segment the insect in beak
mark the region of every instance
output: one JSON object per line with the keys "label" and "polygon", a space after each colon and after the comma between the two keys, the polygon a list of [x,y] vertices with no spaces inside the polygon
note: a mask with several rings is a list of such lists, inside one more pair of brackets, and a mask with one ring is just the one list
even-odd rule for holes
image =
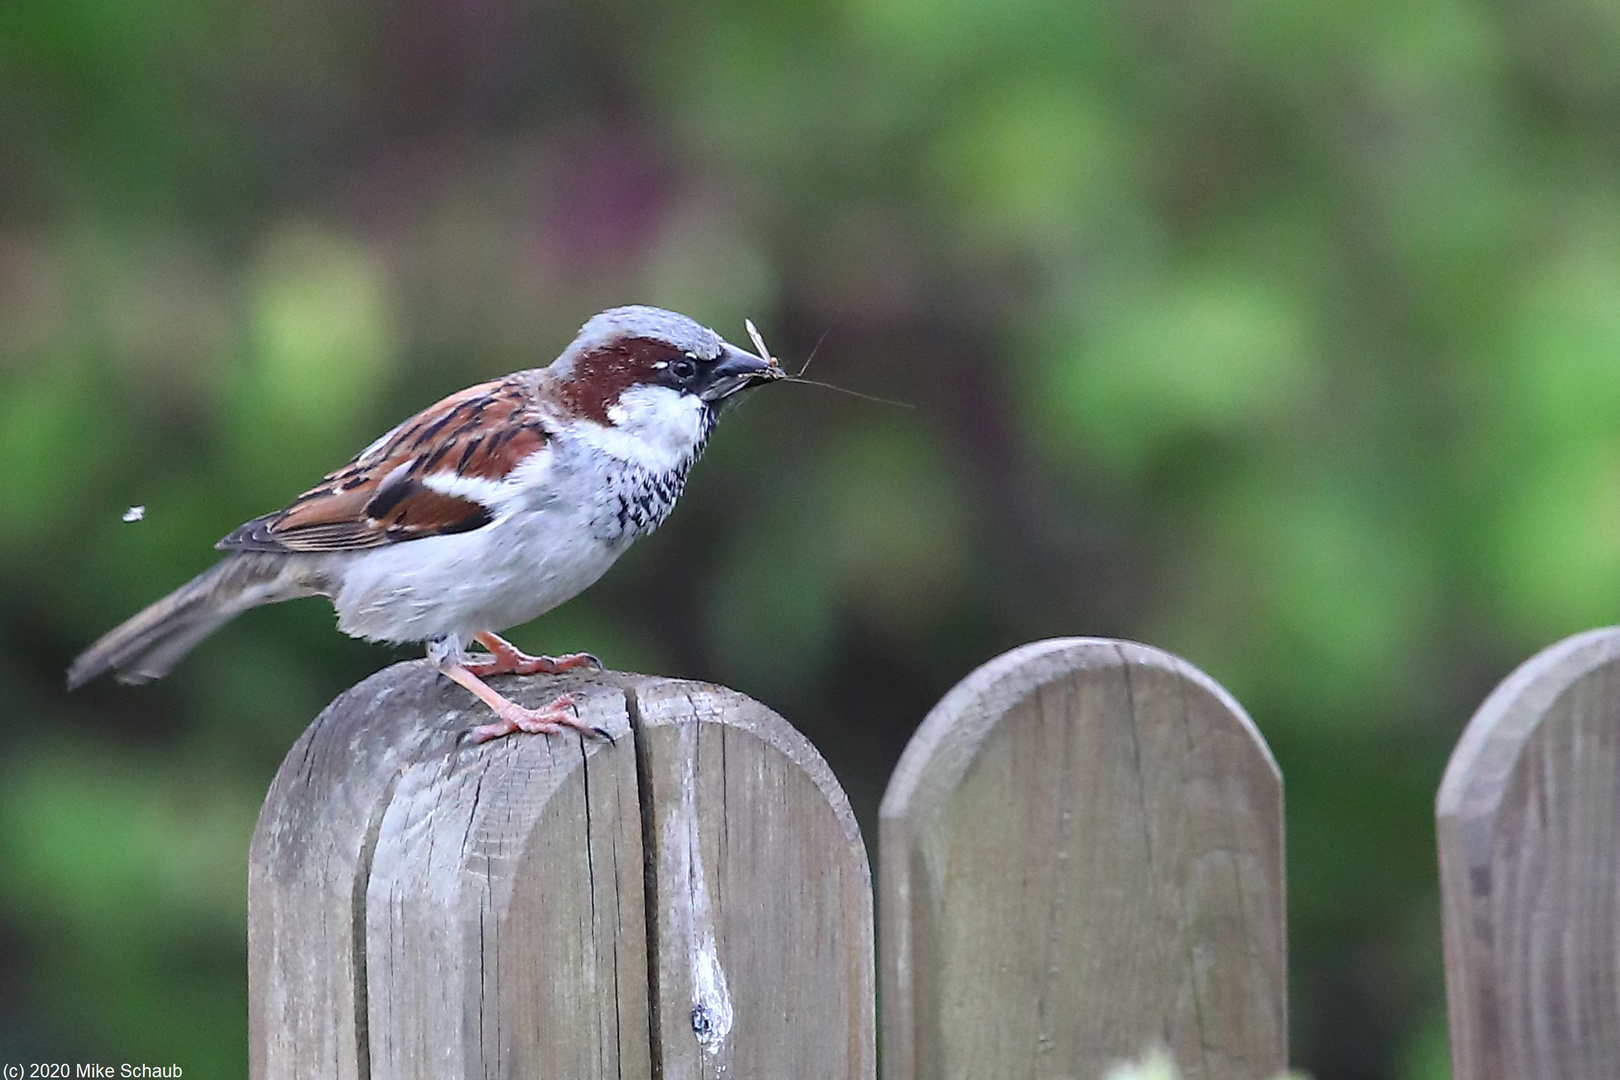
{"label": "insect in beak", "polygon": [[778,379],[826,388],[876,403],[912,409],[910,404],[872,396],[831,384],[802,378],[809,365],[808,357],[798,373],[790,375],[770,352],[756,326],[751,320],[745,318],[745,328],[758,354],[767,364],[767,372],[757,377],[757,382]]}
{"label": "insect in beak", "polygon": [[708,387],[700,395],[705,401],[715,402],[730,396],[745,388],[786,377],[786,373],[773,361],[753,354],[726,343],[722,355],[712,370]]}
{"label": "insect in beak", "polygon": [[751,319],[745,318],[745,328],[758,355],[765,360],[769,368],[773,373],[772,378],[781,378],[786,376],[786,372],[781,366],[779,361],[770,352],[756,326]]}

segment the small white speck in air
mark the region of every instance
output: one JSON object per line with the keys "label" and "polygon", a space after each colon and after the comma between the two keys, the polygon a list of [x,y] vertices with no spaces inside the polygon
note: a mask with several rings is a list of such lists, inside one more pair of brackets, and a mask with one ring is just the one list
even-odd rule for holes
{"label": "small white speck in air", "polygon": [[137,522],[143,519],[146,513],[146,507],[143,505],[135,505],[128,508],[122,515],[122,520],[127,523]]}

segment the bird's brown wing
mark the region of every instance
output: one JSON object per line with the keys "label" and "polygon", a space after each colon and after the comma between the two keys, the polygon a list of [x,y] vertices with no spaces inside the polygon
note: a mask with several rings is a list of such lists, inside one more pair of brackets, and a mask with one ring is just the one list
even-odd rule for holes
{"label": "bird's brown wing", "polygon": [[498,482],[527,457],[545,448],[548,437],[535,409],[530,390],[518,375],[460,390],[402,423],[282,510],[248,521],[217,543],[219,549],[288,553],[362,550],[420,538],[467,532],[490,523],[494,509],[463,489],[453,493],[441,490],[458,478]]}

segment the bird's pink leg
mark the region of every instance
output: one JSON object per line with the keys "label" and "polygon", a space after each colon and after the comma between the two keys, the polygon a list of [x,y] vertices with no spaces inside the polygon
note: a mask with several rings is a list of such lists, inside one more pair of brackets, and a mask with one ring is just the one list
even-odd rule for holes
{"label": "bird's pink leg", "polygon": [[491,658],[487,660],[469,660],[462,665],[471,673],[479,677],[497,674],[557,674],[579,668],[600,668],[602,663],[589,653],[568,654],[556,657],[530,656],[492,632],[485,631],[475,635],[475,640],[490,650]]}
{"label": "bird's pink leg", "polygon": [[540,708],[530,709],[513,702],[490,687],[465,665],[453,663],[440,666],[442,672],[488,705],[496,714],[498,722],[471,728],[467,735],[473,742],[480,743],[516,732],[552,734],[569,727],[590,734],[604,735],[603,730],[580,719],[573,708],[576,699],[574,694],[563,694]]}

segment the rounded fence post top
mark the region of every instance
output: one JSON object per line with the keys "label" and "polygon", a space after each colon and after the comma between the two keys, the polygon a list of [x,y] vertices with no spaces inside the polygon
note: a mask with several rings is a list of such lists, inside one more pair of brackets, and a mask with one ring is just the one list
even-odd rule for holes
{"label": "rounded fence post top", "polygon": [[1286,939],[1281,775],[1263,738],[1234,698],[1200,670],[1161,649],[1113,639],[1067,638],[1031,643],[997,657],[967,676],[930,712],[902,755],[880,809],[880,916],[883,921],[885,1074],[898,1080],[1006,1074],[1009,1062],[1039,1054],[1043,1073],[1091,1077],[1155,1044],[1165,1044],[1188,1080],[1264,1080],[1286,1065]]}
{"label": "rounded fence post top", "polygon": [[1585,631],[1552,644],[1519,665],[1492,692],[1474,714],[1452,752],[1436,798],[1436,814],[1443,819],[1492,813],[1503,795],[1509,775],[1524,746],[1550,712],[1552,705],[1579,683],[1620,659],[1620,625]]}
{"label": "rounded fence post top", "polygon": [[255,1078],[530,1074],[579,1078],[658,1075],[806,1075],[871,1080],[875,1074],[874,947],[871,871],[849,801],[814,746],[775,712],[743,694],[715,685],[605,670],[503,678],[500,691],[530,708],[570,692],[583,719],[613,736],[518,734],[476,745],[461,736],[488,716],[486,707],[421,660],[380,671],[338,697],[290,749],[261,811],[249,867],[249,1068]]}
{"label": "rounded fence post top", "polygon": [[880,807],[880,818],[904,815],[926,773],[938,768],[954,771],[965,768],[974,750],[1004,714],[1044,686],[1086,670],[1151,669],[1169,674],[1208,696],[1241,727],[1280,784],[1282,775],[1268,744],[1246,711],[1226,689],[1197,667],[1167,651],[1141,643],[1112,638],[1066,637],[1048,639],[1019,646],[987,661],[956,684],[930,711],[909,741],[891,777]]}

